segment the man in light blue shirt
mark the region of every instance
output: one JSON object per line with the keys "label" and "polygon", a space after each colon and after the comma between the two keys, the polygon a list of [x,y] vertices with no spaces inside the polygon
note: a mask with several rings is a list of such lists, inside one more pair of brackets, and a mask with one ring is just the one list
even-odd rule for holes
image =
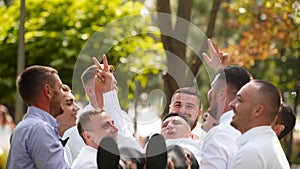
{"label": "man in light blue shirt", "polygon": [[60,169],[66,169],[70,168],[64,158],[64,151],[59,139],[58,131],[57,129],[58,125],[55,119],[55,117],[62,113],[61,102],[63,96],[62,83],[56,70],[50,67],[42,66],[31,66],[24,70],[17,78],[17,88],[19,93],[23,99],[28,105],[27,113],[24,118],[16,127],[11,137],[11,146],[8,157],[6,169],[11,169],[51,169],[55,168]]}

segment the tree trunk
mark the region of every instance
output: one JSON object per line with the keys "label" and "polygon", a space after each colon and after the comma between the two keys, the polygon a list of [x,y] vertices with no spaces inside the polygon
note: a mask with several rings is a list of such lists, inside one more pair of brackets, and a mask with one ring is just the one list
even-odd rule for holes
{"label": "tree trunk", "polygon": [[[24,70],[25,64],[25,52],[24,48],[25,44],[24,40],[25,28],[24,29],[25,21],[25,0],[21,0],[20,11],[20,20],[19,37],[18,56],[17,69],[17,73],[19,74]],[[15,118],[15,122],[18,123],[22,118],[24,114],[24,105],[23,101],[17,92],[16,99],[16,105]]]}
{"label": "tree trunk", "polygon": [[[166,93],[167,105],[164,114],[169,112],[168,110],[172,94],[180,87],[189,86],[194,86],[195,78],[197,74],[202,63],[199,57],[195,56],[191,63],[187,63],[186,58],[186,44],[189,31],[189,24],[185,23],[191,21],[191,11],[193,3],[193,0],[179,0],[177,12],[177,19],[172,20],[171,15],[170,0],[157,0],[157,11],[160,13],[164,13],[158,16],[158,25],[160,29],[161,33],[161,38],[165,51],[166,49],[167,63],[167,72],[163,75],[164,85],[165,95]],[[221,0],[214,0],[206,33],[207,37],[211,37],[215,26],[216,17],[220,6]],[[200,46],[202,49],[204,46]],[[175,24],[171,23],[174,21]]]}

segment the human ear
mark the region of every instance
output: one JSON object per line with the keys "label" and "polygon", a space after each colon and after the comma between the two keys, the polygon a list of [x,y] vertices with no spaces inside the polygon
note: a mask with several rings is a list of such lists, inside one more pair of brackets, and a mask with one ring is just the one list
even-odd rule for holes
{"label": "human ear", "polygon": [[43,88],[43,92],[46,96],[48,98],[52,98],[52,89],[50,85],[49,84],[45,84]]}

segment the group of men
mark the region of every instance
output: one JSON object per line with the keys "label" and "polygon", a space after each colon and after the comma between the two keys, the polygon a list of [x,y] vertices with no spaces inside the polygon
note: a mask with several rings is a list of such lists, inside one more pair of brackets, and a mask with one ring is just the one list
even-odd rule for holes
{"label": "group of men", "polygon": [[[167,159],[161,167],[178,168],[178,152],[183,153],[185,168],[212,168],[216,169],[263,168],[290,168],[289,164],[278,140],[286,134],[295,126],[295,114],[285,112],[287,106],[283,107],[280,91],[271,83],[261,80],[254,80],[247,70],[239,66],[226,66],[226,57],[209,39],[210,58],[204,52],[203,56],[206,63],[216,71],[216,75],[211,84],[211,88],[208,93],[209,108],[206,120],[201,126],[197,121],[202,114],[200,96],[197,89],[190,87],[179,88],[172,96],[168,115],[164,117],[162,121],[161,134],[166,144],[157,144],[167,147]],[[81,79],[86,93],[89,98],[89,104],[80,110],[76,104],[70,89],[62,83],[55,69],[44,66],[31,66],[24,70],[17,78],[17,88],[19,93],[28,106],[27,112],[23,119],[16,127],[11,138],[11,144],[7,164],[7,169],[24,168],[97,168],[97,151],[102,140],[106,137],[111,137],[120,150],[135,150],[142,156],[134,158],[146,158],[145,164],[138,165],[128,162],[127,168],[147,167],[152,166],[148,160],[146,150],[154,144],[149,141],[149,147],[142,147],[133,136],[133,130],[126,112],[121,109],[117,95],[116,80],[113,75],[113,70],[108,64],[106,56],[103,56],[103,65],[93,58],[95,64],[87,68],[83,73]],[[99,162],[104,164],[110,160]],[[159,147],[164,151],[166,147]],[[62,139],[67,138],[67,143]]]}

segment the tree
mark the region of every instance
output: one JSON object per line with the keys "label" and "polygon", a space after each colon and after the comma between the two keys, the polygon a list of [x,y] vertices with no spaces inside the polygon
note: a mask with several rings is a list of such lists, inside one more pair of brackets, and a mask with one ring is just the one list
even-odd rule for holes
{"label": "tree", "polygon": [[[227,3],[225,6],[230,17],[225,23],[225,28],[236,30],[236,34],[230,40],[235,43],[229,43],[228,48],[226,49],[231,57],[231,63],[241,65],[247,67],[255,77],[268,80],[277,85],[284,94],[284,100],[293,105],[296,112],[299,104],[300,72],[300,25],[299,9],[300,5],[299,1],[283,1],[279,0],[273,1],[266,0],[256,1],[232,0],[231,3]],[[283,143],[287,148],[287,157],[291,160],[293,134]],[[292,93],[297,93],[293,95]]]}
{"label": "tree", "polygon": [[[73,85],[73,70],[78,57],[86,42],[93,34],[113,21],[129,15],[140,15],[143,4],[131,1],[125,2],[118,0],[113,1],[105,0],[100,2],[96,0],[88,1],[73,1],[69,0],[63,1],[42,1],[26,0],[25,38],[26,67],[35,64],[53,66],[59,71],[63,82],[69,85]],[[20,5],[19,1],[14,1],[9,8],[6,8],[3,3],[0,6],[0,40],[0,52],[2,53],[0,59],[1,64],[0,71],[0,90],[1,96],[0,101],[13,103],[15,102],[16,88],[15,83],[17,66],[16,61],[17,53],[18,46],[17,42],[19,38],[18,33],[19,28],[18,23],[20,17],[19,12]],[[134,52],[151,47],[154,50],[161,49],[161,45],[153,40],[154,37],[143,34],[139,35],[131,34],[132,39],[128,38],[116,43],[113,42],[113,47],[107,52],[109,61],[112,64],[120,63],[120,59],[123,61]],[[121,36],[125,32],[131,32],[127,29],[120,27],[118,32],[112,32],[114,37]],[[144,74],[135,79],[143,84],[147,83],[147,75]],[[81,91],[77,91],[73,90],[76,94],[77,99],[84,100],[85,98]],[[133,23],[125,23],[125,25],[135,25],[135,28],[143,29],[143,23],[139,24]],[[93,56],[102,56],[101,50]],[[150,73],[157,74],[157,70],[151,70]],[[139,59],[146,55],[139,53]],[[104,43],[111,39],[102,39]],[[74,83],[81,83],[79,78]],[[139,64],[137,58],[135,66]],[[123,69],[123,73],[128,72],[128,67],[127,71]]]}
{"label": "tree", "polygon": [[[197,55],[193,50],[191,55],[187,57],[187,43],[189,31],[189,24],[185,23],[187,22],[191,22],[191,13],[193,5],[193,0],[178,0],[176,19],[172,20],[172,14],[171,5],[169,0],[157,0],[157,11],[161,13],[165,13],[170,15],[161,15],[158,19],[158,25],[161,31],[161,40],[163,44],[166,51],[167,61],[166,61],[168,73],[167,71],[163,76],[164,82],[164,88],[167,99],[167,105],[171,104],[170,103],[170,98],[177,88],[185,86],[190,86],[197,87],[199,86],[195,86],[195,79],[198,75],[199,68],[200,68],[202,63],[199,57],[199,53],[206,50],[206,44],[199,45],[200,51]],[[216,16],[218,12],[221,1],[219,0],[214,0],[213,3],[207,28],[206,35],[208,37],[212,37],[214,30],[216,20]],[[184,62],[187,66],[174,66],[174,55]],[[177,39],[171,36],[167,36],[168,34],[175,35],[179,35]],[[166,107],[165,113],[168,112],[168,107]],[[185,20],[186,22],[180,21],[181,18]],[[169,73],[172,71],[173,75]],[[206,41],[206,37],[204,40]]]}

